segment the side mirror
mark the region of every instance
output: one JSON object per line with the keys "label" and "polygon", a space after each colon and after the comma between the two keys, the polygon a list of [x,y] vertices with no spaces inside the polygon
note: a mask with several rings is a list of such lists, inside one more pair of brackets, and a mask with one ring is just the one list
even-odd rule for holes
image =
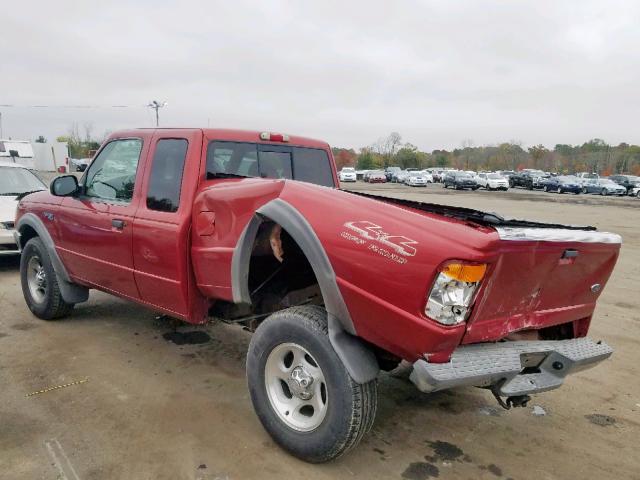
{"label": "side mirror", "polygon": [[66,175],[55,178],[51,184],[50,189],[51,194],[62,197],[67,196],[72,196],[78,192],[79,188],[77,178],[73,175]]}

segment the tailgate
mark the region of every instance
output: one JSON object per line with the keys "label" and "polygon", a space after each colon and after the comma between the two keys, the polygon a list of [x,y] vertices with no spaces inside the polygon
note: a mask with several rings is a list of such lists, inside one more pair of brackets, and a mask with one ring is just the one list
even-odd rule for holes
{"label": "tailgate", "polygon": [[497,228],[501,240],[498,258],[491,268],[479,294],[462,343],[470,343],[498,340],[513,332],[528,329],[537,329],[583,319],[589,319],[593,312],[597,300],[612,271],[618,256],[621,240],[618,235],[602,232],[575,230],[531,228]]}

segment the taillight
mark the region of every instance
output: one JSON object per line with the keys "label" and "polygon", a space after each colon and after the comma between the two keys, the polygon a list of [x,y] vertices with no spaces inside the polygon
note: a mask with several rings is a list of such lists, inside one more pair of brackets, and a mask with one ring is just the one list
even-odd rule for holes
{"label": "taillight", "polygon": [[284,134],[280,134],[268,132],[264,132],[260,133],[260,139],[264,141],[283,142],[289,142],[289,136]]}
{"label": "taillight", "polygon": [[425,308],[425,314],[430,318],[444,325],[456,325],[465,321],[469,314],[478,287],[486,272],[487,264],[474,264],[457,261],[447,263],[440,268],[429,294]]}

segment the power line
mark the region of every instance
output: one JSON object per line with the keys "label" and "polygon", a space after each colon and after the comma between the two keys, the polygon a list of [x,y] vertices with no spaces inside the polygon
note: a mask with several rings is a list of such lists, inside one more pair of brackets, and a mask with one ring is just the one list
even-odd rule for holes
{"label": "power line", "polygon": [[112,108],[135,108],[137,107],[141,108],[147,105],[138,105],[134,106],[126,105],[52,105],[26,104],[22,105],[18,104],[0,104],[0,108],[50,108],[89,109]]}

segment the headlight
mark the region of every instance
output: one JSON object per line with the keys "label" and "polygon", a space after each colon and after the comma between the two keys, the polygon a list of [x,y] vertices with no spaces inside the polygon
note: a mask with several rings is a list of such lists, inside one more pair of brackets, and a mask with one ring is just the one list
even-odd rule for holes
{"label": "headlight", "polygon": [[424,313],[430,318],[444,325],[456,325],[464,322],[467,318],[478,287],[486,271],[486,264],[468,264],[457,262],[451,262],[441,268],[430,291]]}

